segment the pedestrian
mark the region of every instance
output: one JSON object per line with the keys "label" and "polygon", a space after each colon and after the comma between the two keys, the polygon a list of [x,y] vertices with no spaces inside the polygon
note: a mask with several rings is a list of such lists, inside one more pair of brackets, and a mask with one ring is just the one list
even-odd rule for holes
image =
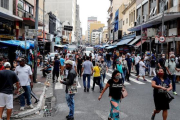
{"label": "pedestrian", "polygon": [[143,76],[143,80],[146,81],[147,81],[145,78],[145,69],[147,68],[144,62],[144,58],[141,58],[141,61],[139,63],[139,74],[136,79],[139,80],[140,75],[142,78]]}
{"label": "pedestrian", "polygon": [[136,72],[136,76],[140,75],[139,74],[139,63],[141,59],[142,58],[138,55],[137,54],[136,52],[135,57],[135,64]]}
{"label": "pedestrian", "polygon": [[102,59],[100,64],[101,72],[100,71],[101,75],[101,84],[104,89],[104,81],[106,77],[106,74],[108,71],[107,63],[103,60],[105,59]]}
{"label": "pedestrian", "polygon": [[127,53],[127,58],[125,59],[127,62],[129,73],[128,75],[127,73],[127,81],[129,81],[129,79],[131,72],[131,67],[133,70],[133,63],[131,58],[131,54],[129,53]]}
{"label": "pedestrian", "polygon": [[41,70],[44,78],[45,77],[48,75],[45,75],[51,73],[51,68],[52,70],[51,66],[47,60],[45,66],[42,70]]}
{"label": "pedestrian", "polygon": [[13,88],[14,90],[13,84],[17,83],[16,84],[17,90],[15,92],[17,95],[19,88],[19,80],[17,76],[14,72],[10,70],[11,66],[12,65],[8,62],[7,62],[4,64],[5,70],[0,71],[0,80],[1,78],[0,83],[0,120],[2,120],[2,117],[5,106],[6,106],[7,110],[7,120],[10,120],[11,112],[12,114],[13,104]]}
{"label": "pedestrian", "polygon": [[150,62],[150,72],[149,76],[151,77],[153,71],[153,75],[156,76],[155,67],[156,63],[155,56],[152,56]]}
{"label": "pedestrian", "polygon": [[81,54],[78,59],[77,57],[77,67],[78,77],[81,77],[82,72],[81,69],[82,71],[82,66],[83,60],[81,56]]}
{"label": "pedestrian", "polygon": [[117,54],[116,56],[116,51],[114,51],[113,56],[113,71],[116,67],[116,65],[120,62],[116,62],[119,60]]}
{"label": "pedestrian", "polygon": [[3,65],[3,61],[4,60],[0,59],[0,70],[4,70],[5,69]]}
{"label": "pedestrian", "polygon": [[60,59],[60,64],[61,68],[60,66],[61,70],[60,76],[61,74],[61,76],[64,75],[64,67],[65,63],[64,65],[65,61],[65,56],[63,54],[62,57]]}
{"label": "pedestrian", "polygon": [[106,62],[106,56],[107,52],[104,51],[103,54],[104,61]]}
{"label": "pedestrian", "polygon": [[[85,91],[89,92],[90,84],[90,78],[93,73],[93,65],[91,61],[89,61],[89,57],[86,57],[86,61],[84,63],[83,61],[82,68],[83,78],[84,92],[87,92]],[[87,87],[86,84],[86,77],[87,79]]]}
{"label": "pedestrian", "polygon": [[[54,83],[56,82],[54,81],[58,82],[59,75],[60,63],[60,62],[57,56],[55,56],[53,64],[53,83]],[[56,77],[56,81],[55,79],[55,75]]]}
{"label": "pedestrian", "polygon": [[122,71],[123,84],[125,82],[126,78],[126,74],[129,74],[129,69],[128,68],[127,61],[125,59],[125,55],[123,55],[122,58],[121,62],[122,66],[122,70],[123,72]]}
{"label": "pedestrian", "polygon": [[169,78],[164,76],[164,71],[161,67],[158,71],[157,76],[153,78],[152,83],[152,87],[154,88],[154,92],[153,94],[154,98],[155,110],[154,110],[152,115],[151,120],[154,120],[155,119],[155,115],[161,111],[162,110],[163,112],[162,117],[163,115],[163,120],[167,120],[169,106],[169,102],[166,97],[166,92],[170,91],[171,89],[172,91],[172,86],[170,81]]}
{"label": "pedestrian", "polygon": [[169,59],[168,60],[167,59],[165,63],[166,71],[167,69],[169,79],[172,81],[173,93],[175,95],[177,95],[176,88],[176,71],[179,72],[180,70],[180,69],[176,68],[175,57],[175,55],[173,54],[171,54]]}
{"label": "pedestrian", "polygon": [[92,91],[94,91],[95,83],[99,85],[100,89],[100,94],[103,88],[102,87],[102,85],[100,79],[101,81],[101,75],[100,74],[101,68],[99,67],[99,63],[98,62],[94,63],[96,64],[93,69],[94,74],[93,79],[93,84]]}
{"label": "pedestrian", "polygon": [[111,56],[109,52],[106,54],[106,57],[107,63],[108,69],[109,69],[111,65]]}
{"label": "pedestrian", "polygon": [[[22,110],[22,112],[25,108],[25,98],[27,101],[28,108],[34,109],[32,108],[34,108],[32,104],[31,103],[31,89],[33,86],[32,72],[30,66],[29,66],[25,64],[25,60],[24,58],[20,58],[19,60],[20,64],[20,66],[17,66],[15,70],[15,72],[17,75],[19,79],[20,84],[24,90],[25,92],[21,95],[19,96],[20,102],[20,110]],[[29,81],[30,80],[32,81]]]}
{"label": "pedestrian", "polygon": [[71,54],[69,57],[69,61],[70,59],[73,63],[73,64],[72,68],[76,71],[77,74],[77,66],[75,61],[74,60],[73,56]]}
{"label": "pedestrian", "polygon": [[65,85],[66,85],[66,99],[69,109],[70,109],[69,114],[70,115],[66,116],[67,120],[74,120],[74,99],[75,93],[71,93],[70,95],[70,91],[68,91],[70,87],[74,84],[75,79],[77,75],[75,70],[73,68],[73,62],[70,60],[68,60],[65,62],[66,66],[67,71],[68,69],[68,73],[67,80],[66,78],[63,82],[62,80],[59,82]]}
{"label": "pedestrian", "polygon": [[99,100],[101,99],[104,93],[107,89],[108,87],[109,89],[109,93],[111,108],[110,113],[108,119],[109,120],[117,120],[121,119],[119,117],[120,108],[119,110],[119,105],[121,98],[122,94],[121,90],[122,91],[123,86],[122,79],[120,79],[120,75],[121,76],[119,71],[117,70],[116,70],[112,73],[112,77],[108,82],[100,95],[98,99]]}

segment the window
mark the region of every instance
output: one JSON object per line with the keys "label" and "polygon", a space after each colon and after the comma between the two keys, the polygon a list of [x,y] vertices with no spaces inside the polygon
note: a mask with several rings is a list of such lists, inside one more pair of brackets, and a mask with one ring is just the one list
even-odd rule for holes
{"label": "window", "polygon": [[126,24],[128,24],[128,18],[126,18]]}
{"label": "window", "polygon": [[173,20],[169,22],[169,29],[176,28],[177,28],[177,21],[175,20]]}
{"label": "window", "polygon": [[178,0],[173,0],[169,1],[171,2],[171,7],[177,6],[178,4]]}
{"label": "window", "polygon": [[0,3],[1,7],[2,7],[6,9],[9,9],[9,0],[1,0],[1,5]]}
{"label": "window", "polygon": [[18,8],[24,10],[24,2],[20,0],[18,2]]}
{"label": "window", "polygon": [[26,5],[26,12],[29,12],[27,13],[33,14],[33,7],[31,5],[27,4]]}

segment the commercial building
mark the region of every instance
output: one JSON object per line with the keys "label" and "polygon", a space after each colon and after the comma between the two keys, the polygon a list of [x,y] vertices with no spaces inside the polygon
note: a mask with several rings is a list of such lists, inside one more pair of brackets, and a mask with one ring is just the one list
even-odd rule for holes
{"label": "commercial building", "polygon": [[108,27],[106,26],[107,27],[103,27],[102,35],[102,39],[101,43],[104,44],[106,44],[108,41]]}
{"label": "commercial building", "polygon": [[76,7],[76,35],[75,33],[76,37],[76,41],[77,40],[76,42],[79,44],[80,44],[82,35],[82,31],[80,18],[79,13],[80,9],[78,4]]}
{"label": "commercial building", "polygon": [[97,45],[101,43],[101,39],[100,39],[102,35],[103,28],[100,28],[96,30],[92,30],[91,37],[92,41],[91,39],[91,44],[93,45]]}
{"label": "commercial building", "polygon": [[90,35],[91,33],[90,39],[91,41],[89,42],[93,44],[92,39],[92,32],[93,30],[97,30],[104,27],[106,25],[104,24],[99,21],[91,23],[90,24]]}
{"label": "commercial building", "polygon": [[87,30],[88,34],[86,35],[88,35],[88,39],[87,39],[90,44],[91,40],[91,36],[90,29],[90,24],[96,22],[97,21],[97,17],[95,17],[91,16],[93,17],[88,17],[87,26]]}
{"label": "commercial building", "polygon": [[71,40],[72,38],[72,42],[74,42],[76,38],[75,39],[76,23],[76,10],[77,0],[46,0],[45,5],[47,13],[48,12],[50,12],[51,10],[51,12],[56,14],[56,17],[62,21],[62,22],[67,21],[69,22],[72,27],[73,25],[73,31],[70,33],[72,37]]}

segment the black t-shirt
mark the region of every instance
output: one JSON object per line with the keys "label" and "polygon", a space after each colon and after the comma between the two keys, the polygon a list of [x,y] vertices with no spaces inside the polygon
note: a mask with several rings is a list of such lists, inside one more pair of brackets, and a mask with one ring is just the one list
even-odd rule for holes
{"label": "black t-shirt", "polygon": [[112,55],[108,54],[107,53],[106,58],[109,62],[111,57],[111,56]]}
{"label": "black t-shirt", "polygon": [[152,59],[151,62],[151,67],[154,68],[155,68],[155,63],[156,63],[155,59]]}
{"label": "black t-shirt", "polygon": [[162,65],[160,66],[164,68],[165,67],[165,63],[166,59],[164,58],[160,58],[159,60],[159,64]]}
{"label": "black t-shirt", "polygon": [[77,66],[82,66],[83,59],[81,58],[82,59],[78,58],[77,61]]}
{"label": "black t-shirt", "polygon": [[110,84],[109,91],[109,96],[110,96],[114,99],[119,100],[120,99],[122,95],[121,90],[122,92],[123,83],[122,85],[122,80],[117,81],[119,82],[114,82],[113,78],[112,80],[111,78],[108,82],[109,86]]}
{"label": "black t-shirt", "polygon": [[0,71],[0,93],[11,94],[13,94],[13,88],[14,90],[13,85],[13,84],[19,81],[18,77],[17,76],[13,71],[7,70],[2,70],[4,71]]}

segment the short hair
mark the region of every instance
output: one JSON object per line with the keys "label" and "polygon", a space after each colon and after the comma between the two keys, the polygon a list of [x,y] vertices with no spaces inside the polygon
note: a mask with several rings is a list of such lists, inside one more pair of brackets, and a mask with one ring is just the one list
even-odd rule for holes
{"label": "short hair", "polygon": [[91,59],[87,56],[86,59],[87,60]]}

